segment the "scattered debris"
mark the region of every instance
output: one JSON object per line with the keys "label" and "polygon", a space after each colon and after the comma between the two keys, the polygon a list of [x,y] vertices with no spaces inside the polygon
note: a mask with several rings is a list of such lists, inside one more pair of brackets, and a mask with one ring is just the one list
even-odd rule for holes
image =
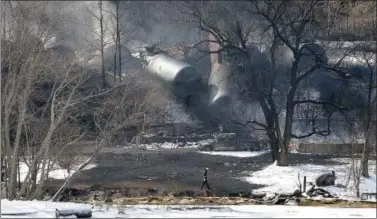
{"label": "scattered debris", "polygon": [[361,200],[366,200],[373,199],[373,196],[375,201],[377,198],[377,193],[362,193],[361,196]]}
{"label": "scattered debris", "polygon": [[286,196],[282,195],[277,195],[272,201],[273,204],[278,205],[284,205],[284,204],[288,199]]}
{"label": "scattered debris", "polygon": [[118,214],[125,214],[125,210],[123,209],[118,209]]}
{"label": "scattered debris", "polygon": [[[274,193],[262,194],[249,194],[247,197],[251,199],[253,203],[259,204],[263,204],[288,205],[297,205],[299,204],[301,199],[304,198],[310,197],[310,198],[314,197],[318,197],[320,196],[324,198],[337,198],[337,196],[329,192],[322,188],[316,188],[314,184],[307,192],[303,192],[298,189],[291,194],[278,194]],[[228,195],[236,198],[237,194],[238,193],[232,193]]]}
{"label": "scattered debris", "polygon": [[248,198],[252,195],[250,194],[252,193],[243,191],[240,191],[236,192],[230,193],[229,192],[228,197],[239,197]]}
{"label": "scattered debris", "polygon": [[55,217],[58,218],[62,217],[73,216],[73,215],[77,217],[78,218],[90,218],[92,217],[92,213],[91,209],[87,209],[69,210],[62,210],[56,209],[55,212]]}
{"label": "scattered debris", "polygon": [[158,190],[155,188],[149,188],[148,190],[148,194],[149,196],[153,196],[157,195]]}
{"label": "scattered debris", "polygon": [[332,173],[326,173],[321,175],[316,178],[315,182],[317,186],[331,186],[335,185],[336,176],[335,175],[335,171],[332,171]]}
{"label": "scattered debris", "polygon": [[335,185],[335,186],[339,188],[346,188],[346,186],[342,184],[338,183]]}
{"label": "scattered debris", "polygon": [[320,188],[315,188],[315,185],[314,185],[305,193],[310,197],[315,197],[320,196],[326,198],[337,198],[337,196],[333,194],[332,194],[328,191],[324,190],[326,189]]}
{"label": "scattered debris", "polygon": [[113,203],[113,202],[112,198],[107,198],[105,201],[105,203],[109,204],[107,203]]}
{"label": "scattered debris", "polygon": [[295,196],[300,197],[302,193],[302,191],[301,191],[297,189],[297,190],[294,191],[293,196]]}

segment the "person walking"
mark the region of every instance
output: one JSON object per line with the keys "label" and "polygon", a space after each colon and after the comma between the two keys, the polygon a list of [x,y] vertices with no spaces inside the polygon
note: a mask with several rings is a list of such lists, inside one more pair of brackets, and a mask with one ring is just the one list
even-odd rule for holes
{"label": "person walking", "polygon": [[203,181],[201,185],[201,191],[203,188],[205,184],[207,188],[207,190],[210,190],[210,187],[208,183],[208,178],[207,174],[208,176],[208,170],[210,169],[206,168],[205,169],[203,176]]}

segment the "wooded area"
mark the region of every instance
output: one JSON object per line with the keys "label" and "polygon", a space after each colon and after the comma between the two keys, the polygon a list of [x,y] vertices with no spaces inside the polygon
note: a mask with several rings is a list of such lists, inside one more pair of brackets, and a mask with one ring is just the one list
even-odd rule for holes
{"label": "wooded area", "polygon": [[[277,161],[279,166],[287,166],[289,162],[289,148],[292,142],[317,136],[330,137],[339,130],[351,144],[363,144],[362,157],[355,159],[358,177],[368,177],[368,162],[370,154],[376,146],[376,112],[377,108],[376,91],[376,4],[372,1],[265,1],[175,1],[171,2],[137,1],[46,2],[36,1],[2,1],[1,56],[1,163],[5,181],[7,199],[42,199],[44,184],[50,172],[56,165],[70,170],[78,158],[77,153],[80,142],[89,141],[93,144],[91,155],[79,165],[76,172],[84,170],[101,149],[124,143],[143,135],[147,127],[155,123],[159,125],[174,123],[188,115],[190,121],[197,121],[224,129],[236,126],[259,140],[268,140],[271,151],[272,162]],[[201,85],[192,89],[208,92],[198,99],[208,99],[210,74],[223,65],[230,69],[229,83],[226,87],[234,98],[230,108],[217,107],[207,103],[199,107],[195,99],[180,103],[172,85],[159,81],[157,76],[149,73],[142,59],[137,58],[134,54],[147,45],[155,45],[171,54],[174,47],[183,60],[196,68],[201,75]],[[20,176],[20,162],[25,162],[29,169],[24,180]],[[332,125],[339,119],[347,125]],[[174,110],[171,103],[178,105],[181,109]],[[173,86],[183,86],[179,80]],[[135,133],[128,137],[130,128]],[[70,183],[70,176],[63,187]],[[298,122],[301,118],[305,124]]]}

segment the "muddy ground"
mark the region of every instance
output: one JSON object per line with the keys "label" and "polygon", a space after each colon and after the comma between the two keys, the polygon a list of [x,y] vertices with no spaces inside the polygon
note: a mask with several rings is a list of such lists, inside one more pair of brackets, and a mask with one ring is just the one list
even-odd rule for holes
{"label": "muddy ground", "polygon": [[[251,172],[260,170],[271,163],[271,155],[268,153],[256,157],[242,158],[236,157],[211,155],[199,153],[195,150],[173,149],[150,150],[143,152],[139,150],[118,148],[120,149],[107,149],[100,153],[93,161],[98,166],[82,172],[76,175],[70,186],[72,188],[86,188],[96,185],[101,185],[102,188],[115,189],[123,189],[146,190],[154,187],[160,191],[173,192],[177,192],[187,190],[199,190],[203,179],[203,171],[207,166],[209,169],[208,180],[214,194],[218,196],[227,195],[231,193],[242,191],[250,191],[262,187],[262,185],[250,184],[240,179]],[[335,164],[328,160],[336,156],[324,155],[314,155],[290,154],[290,159],[292,165],[298,163],[303,164],[307,163],[316,164]],[[63,183],[60,179],[46,182],[46,186],[51,187],[56,187]]]}

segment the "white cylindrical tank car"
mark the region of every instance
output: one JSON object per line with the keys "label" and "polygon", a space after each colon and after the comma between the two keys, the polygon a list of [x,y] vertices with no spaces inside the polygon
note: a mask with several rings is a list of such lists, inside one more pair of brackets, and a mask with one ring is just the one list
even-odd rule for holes
{"label": "white cylindrical tank car", "polygon": [[172,90],[178,100],[182,100],[186,102],[187,105],[195,103],[200,100],[200,94],[203,88],[202,76],[195,67],[186,63],[173,58],[168,56],[164,54],[159,54],[155,55],[148,55],[144,58],[147,62],[146,69],[147,67],[148,72],[160,79],[164,82],[170,86],[172,86]]}
{"label": "white cylindrical tank car", "polygon": [[164,54],[156,54],[158,55],[151,56],[147,58],[148,63],[147,68],[148,71],[161,79],[166,82],[173,83],[189,83],[201,81],[201,76],[196,69],[196,68],[184,62],[179,61],[175,59]]}
{"label": "white cylindrical tank car", "polygon": [[208,86],[209,84],[210,100],[210,104],[220,103],[218,104],[225,103],[223,104],[229,103],[231,98],[230,93],[230,81],[229,83],[232,71],[231,73],[231,68],[230,64],[226,63],[214,63],[212,69],[210,76]]}

